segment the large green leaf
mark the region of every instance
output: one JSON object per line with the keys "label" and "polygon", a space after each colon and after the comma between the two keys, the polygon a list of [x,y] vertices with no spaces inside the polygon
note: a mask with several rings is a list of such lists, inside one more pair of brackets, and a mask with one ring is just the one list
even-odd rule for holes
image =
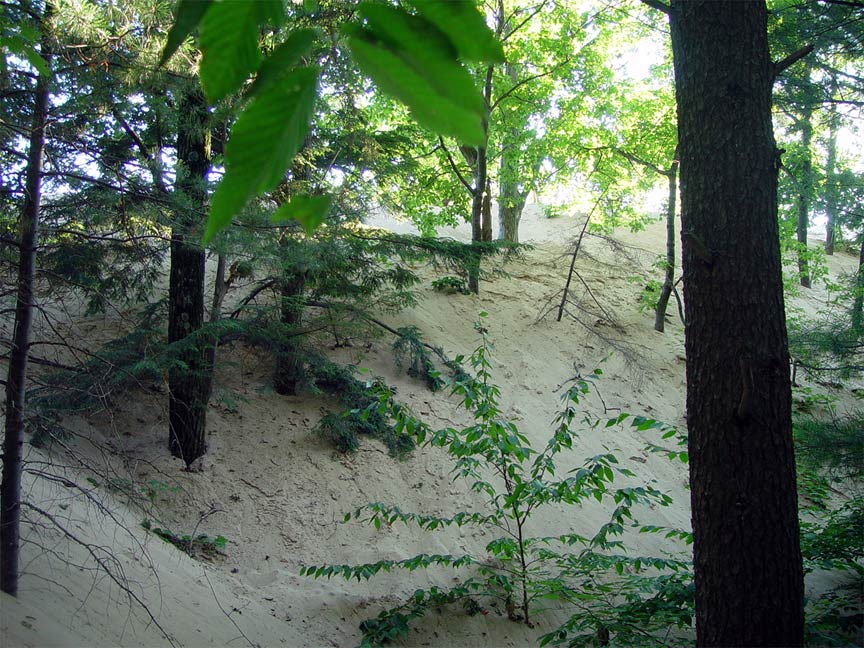
{"label": "large green leaf", "polygon": [[160,66],[165,64],[188,36],[193,33],[212,3],[212,0],[180,0],[177,7],[174,22],[168,34],[165,46],[159,64]]}
{"label": "large green leaf", "polygon": [[485,108],[482,98],[470,74],[456,59],[456,51],[448,39],[432,24],[422,18],[388,6],[361,3],[359,11],[366,20],[366,27],[350,24],[343,27],[355,60],[363,71],[384,90],[408,105],[418,122],[439,133],[453,136],[468,145],[483,145],[486,139],[483,124]]}
{"label": "large green leaf", "polygon": [[450,0],[443,2],[439,0],[409,0],[429,22],[433,24],[445,34],[457,49],[462,60],[493,63],[504,63],[504,49],[487,25],[484,17],[477,9],[474,0]]}
{"label": "large green leaf", "polygon": [[320,196],[295,196],[290,202],[283,205],[271,216],[271,221],[275,223],[283,222],[292,219],[300,223],[308,234],[312,233],[323,221],[334,198],[330,195],[322,195]]}
{"label": "large green leaf", "polygon": [[437,93],[457,104],[482,114],[484,108],[482,98],[471,75],[456,59],[457,52],[453,45],[437,27],[423,18],[386,5],[361,3],[358,10],[367,21],[365,32],[371,42],[384,45],[400,58],[417,73],[424,77]]}
{"label": "large green leaf", "polygon": [[291,33],[283,43],[279,45],[267,59],[261,64],[254,84],[250,94],[253,96],[259,94],[271,84],[283,78],[286,74],[290,73],[301,60],[303,56],[308,54],[317,36],[317,32],[311,29],[299,29]]}
{"label": "large green leaf", "polygon": [[229,225],[232,219],[252,197],[273,188],[283,177],[286,170],[303,143],[312,116],[317,87],[318,69],[313,67],[299,68],[283,78],[280,83],[272,85],[253,99],[237,119],[225,152],[225,176],[214,194],[204,238],[205,244],[219,231]]}
{"label": "large green leaf", "polygon": [[259,3],[245,0],[224,0],[214,3],[201,22],[200,37],[200,45],[203,55],[200,68],[200,76],[208,101],[212,104],[238,89],[253,71],[257,70],[261,58],[258,45],[260,13]]}

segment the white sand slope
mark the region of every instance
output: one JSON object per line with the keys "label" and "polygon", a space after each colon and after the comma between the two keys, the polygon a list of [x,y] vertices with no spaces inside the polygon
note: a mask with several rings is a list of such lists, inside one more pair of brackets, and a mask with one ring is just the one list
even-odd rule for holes
{"label": "white sand slope", "polygon": [[[301,565],[406,558],[420,552],[457,553],[480,550],[492,537],[466,528],[423,533],[400,524],[380,529],[341,521],[344,513],[372,500],[397,504],[404,510],[448,515],[479,502],[464,483],[452,483],[443,452],[422,447],[401,463],[390,459],[380,443],[366,438],[356,456],[339,456],[310,432],[321,415],[335,405],[325,398],[277,396],[269,386],[271,360],[257,351],[241,347],[220,350],[216,385],[209,415],[210,449],[199,472],[186,472],[166,451],[166,394],[142,390],[117,401],[113,413],[64,421],[83,436],[126,452],[125,464],[105,457],[87,442],[70,442],[93,469],[31,467],[66,476],[89,492],[88,497],[31,473],[24,486],[28,499],[63,523],[75,540],[61,536],[34,511],[27,515],[44,526],[27,528],[20,598],[2,597],[2,646],[163,646],[169,643],[153,619],[112,580],[93,567],[91,551],[122,572],[129,586],[176,646],[352,646],[360,642],[359,623],[422,586],[453,583],[454,573],[437,571],[385,575],[363,583],[299,577]],[[529,206],[522,228],[523,239],[537,246],[508,269],[510,276],[481,283],[481,296],[441,295],[425,282],[418,307],[386,320],[395,326],[413,325],[451,354],[469,354],[478,342],[473,324],[481,310],[494,342],[495,373],[505,410],[539,448],[549,436],[564,382],[603,366],[598,395],[587,398],[586,408],[596,415],[614,417],[621,411],[645,414],[682,427],[685,395],[683,329],[672,302],[665,334],[653,331],[653,313],[639,311],[638,294],[651,272],[651,263],[665,248],[660,222],[640,234],[620,233],[615,237],[628,247],[615,251],[599,238],[586,237],[576,269],[616,322],[608,325],[588,312],[577,311],[585,325],[568,318],[556,323],[554,313],[537,320],[564,282],[569,260],[561,256],[580,219],[543,219],[537,206]],[[673,496],[674,506],[642,512],[642,522],[688,528],[689,518],[686,467],[643,449],[657,434],[612,428],[583,434],[579,448],[560,461],[562,473],[607,447],[640,477]],[[562,612],[549,612],[534,630],[507,620],[503,610],[493,608],[488,615],[469,616],[461,608],[432,613],[419,622],[405,645],[470,646],[524,646],[551,628]],[[398,388],[398,397],[435,426],[466,424],[469,418],[452,399],[436,394],[394,367],[387,338],[340,351],[334,353],[385,378]],[[175,532],[227,537],[226,557],[214,562],[196,561],[140,527],[145,514],[127,505],[124,496],[98,476],[110,464],[119,476],[145,486],[152,480],[177,487],[153,491],[158,518]],[[540,510],[531,521],[533,535],[593,531],[608,519],[608,510],[588,505],[583,508]],[[677,550],[654,534],[631,538],[634,554]],[[825,292],[817,288],[795,302],[811,314],[824,305]],[[853,257],[841,253],[828,260],[832,275],[855,268]],[[584,288],[577,280],[572,294],[588,303]],[[43,451],[30,449],[31,461],[48,460]],[[105,503],[114,516],[106,516],[89,497]],[[71,463],[62,453],[54,453],[54,463]],[[445,234],[465,238],[465,227]],[[604,362],[611,349],[605,339],[620,349]],[[95,322],[76,322],[82,331]]]}

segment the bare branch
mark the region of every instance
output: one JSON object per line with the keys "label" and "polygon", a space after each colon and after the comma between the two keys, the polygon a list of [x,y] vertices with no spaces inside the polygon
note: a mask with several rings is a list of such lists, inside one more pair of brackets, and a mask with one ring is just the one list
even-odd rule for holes
{"label": "bare branch", "polygon": [[799,60],[810,54],[814,49],[814,44],[808,44],[779,61],[773,64],[773,73],[775,78],[781,73]]}
{"label": "bare branch", "polygon": [[473,197],[475,190],[466,180],[463,175],[459,170],[454,161],[450,152],[444,143],[443,138],[439,136],[440,147],[443,149],[450,165],[452,169],[457,176],[460,182],[469,192]]}

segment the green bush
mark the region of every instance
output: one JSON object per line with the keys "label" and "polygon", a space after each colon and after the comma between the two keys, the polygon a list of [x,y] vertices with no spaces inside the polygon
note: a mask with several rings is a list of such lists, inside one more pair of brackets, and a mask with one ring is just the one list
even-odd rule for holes
{"label": "green bush", "polygon": [[[556,429],[544,448],[537,451],[512,421],[504,419],[499,405],[500,389],[491,381],[490,345],[480,325],[483,341],[470,358],[475,377],[464,375],[450,384],[452,393],[473,416],[474,423],[464,428],[433,430],[392,399],[391,391],[381,390],[378,411],[393,419],[396,432],[408,435],[419,443],[443,448],[452,460],[454,479],[465,479],[485,502],[483,509],[461,511],[449,518],[403,511],[397,506],[373,502],[345,515],[345,522],[355,518],[378,527],[402,522],[430,531],[455,525],[484,528],[493,536],[483,552],[475,555],[422,554],[403,560],[383,560],[370,564],[305,566],[300,572],[306,576],[368,579],[376,574],[399,569],[411,571],[432,566],[469,567],[472,575],[460,579],[455,586],[418,589],[406,602],[362,623],[363,646],[376,646],[406,634],[410,623],[431,608],[461,602],[469,611],[480,609],[487,599],[500,601],[510,618],[533,627],[540,600],[554,600],[572,605],[572,617],[558,628],[540,637],[541,644],[579,645],[612,634],[617,642],[669,645],[655,633],[672,626],[689,627],[693,618],[689,562],[672,558],[627,556],[621,537],[627,527],[691,541],[689,532],[640,524],[634,517],[634,509],[640,505],[669,506],[671,498],[650,485],[613,487],[616,476],[636,477],[609,452],[592,457],[563,477],[558,477],[556,461],[561,453],[571,449],[577,436],[574,425],[581,399],[590,392],[589,380],[580,380],[564,395],[564,408],[555,420]],[[609,503],[613,508],[609,521],[588,536],[567,530],[551,536],[531,536],[531,516],[541,507],[585,504],[592,500]],[[630,423],[642,430],[659,429],[670,439],[676,431],[652,420],[634,417]],[[599,427],[600,421],[583,414],[581,420],[589,430]],[[687,454],[652,446],[681,460]],[[623,415],[606,423],[609,428],[631,417]]]}

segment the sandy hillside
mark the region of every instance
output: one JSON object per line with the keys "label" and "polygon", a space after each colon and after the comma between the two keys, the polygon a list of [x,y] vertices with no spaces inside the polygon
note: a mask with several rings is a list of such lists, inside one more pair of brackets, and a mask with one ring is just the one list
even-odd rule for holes
{"label": "sandy hillside", "polygon": [[[186,472],[165,450],[166,396],[163,390],[142,390],[117,400],[111,413],[63,421],[78,434],[65,452],[46,453],[28,446],[31,472],[24,483],[28,499],[42,510],[26,512],[38,525],[28,528],[19,600],[2,595],[3,646],[151,646],[173,644],[187,646],[355,646],[360,640],[358,624],[421,586],[452,583],[453,573],[437,571],[384,575],[362,583],[299,577],[301,565],[406,558],[420,552],[458,554],[483,547],[490,538],[465,528],[423,533],[401,525],[381,528],[341,522],[344,513],[370,501],[393,503],[408,511],[451,514],[478,502],[463,483],[451,484],[448,462],[440,450],[419,449],[401,463],[388,457],[384,445],[366,438],[356,456],[339,456],[310,430],[334,404],[320,397],[280,397],[269,387],[271,360],[259,352],[239,346],[220,350],[216,384],[209,413],[210,449],[199,472]],[[601,365],[600,393],[587,398],[586,409],[610,418],[622,411],[648,415],[682,427],[685,396],[683,330],[672,302],[666,333],[653,331],[653,313],[639,311],[638,295],[664,245],[662,224],[651,225],[644,233],[616,233],[617,248],[596,237],[586,237],[576,267],[606,313],[599,312],[579,280],[574,280],[573,297],[584,306],[559,322],[548,311],[567,274],[566,245],[581,224],[576,218],[543,219],[537,206],[529,206],[521,231],[524,240],[536,246],[502,276],[481,284],[481,296],[441,295],[424,282],[418,307],[386,320],[394,326],[414,325],[451,355],[469,354],[479,341],[472,325],[482,310],[494,345],[495,372],[505,410],[538,447],[547,440],[564,383]],[[685,467],[643,449],[657,434],[612,428],[583,434],[580,447],[561,461],[561,472],[608,448],[641,478],[674,497],[673,506],[640,512],[643,523],[689,527]],[[507,620],[502,609],[491,608],[488,614],[471,616],[461,609],[433,612],[417,624],[407,645],[466,646],[529,646],[563,614],[552,610],[534,630]],[[394,366],[388,338],[334,352],[396,385],[399,398],[434,426],[467,424],[468,416],[443,394],[435,394]],[[224,558],[196,561],[140,527],[145,516],[177,532],[227,537]],[[593,532],[608,519],[608,510],[589,505],[581,509],[540,511],[532,521],[533,533]],[[645,554],[676,550],[659,536],[630,538],[633,551]],[[82,337],[105,328],[106,317],[68,323]],[[795,302],[806,311],[815,313],[827,296],[818,288]],[[828,260],[833,274],[854,268],[855,259],[841,253]],[[103,561],[122,577],[119,584],[94,567],[94,560]],[[48,513],[68,531],[65,537],[44,522]],[[148,514],[128,504],[128,492],[137,493]],[[465,239],[465,227],[441,233]],[[125,452],[123,462],[99,447]],[[152,504],[139,494],[149,484]]]}

